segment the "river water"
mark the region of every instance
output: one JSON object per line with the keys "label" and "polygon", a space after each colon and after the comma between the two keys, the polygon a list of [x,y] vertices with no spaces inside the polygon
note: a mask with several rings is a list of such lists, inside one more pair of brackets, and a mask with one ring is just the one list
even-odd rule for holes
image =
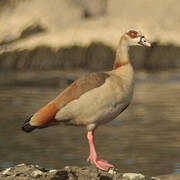
{"label": "river water", "polygon": [[[137,78],[134,96],[132,103],[126,111],[121,114],[118,118],[110,123],[100,127],[96,130],[95,137],[95,143],[99,157],[107,160],[116,166],[121,172],[137,172],[155,176],[156,175],[180,172],[180,74],[177,70],[176,72],[166,72],[146,74],[147,73],[137,73]],[[29,134],[22,132],[20,128],[24,120],[55,97],[70,83],[75,79],[85,73],[79,71],[74,73],[46,72],[35,73],[23,72],[19,73],[13,72],[2,72],[0,76],[0,169],[21,163],[36,164],[48,168],[60,168],[69,165],[77,165],[81,166],[88,165],[86,161],[89,154],[88,144],[86,138],[86,129],[82,128],[61,126],[35,131]]]}

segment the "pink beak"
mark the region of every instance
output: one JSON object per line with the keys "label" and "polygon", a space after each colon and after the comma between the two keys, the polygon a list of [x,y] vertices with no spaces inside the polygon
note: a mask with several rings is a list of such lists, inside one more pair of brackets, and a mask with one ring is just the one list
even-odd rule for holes
{"label": "pink beak", "polygon": [[147,47],[151,47],[151,43],[150,43],[146,41],[141,43],[143,44],[142,45],[146,46]]}

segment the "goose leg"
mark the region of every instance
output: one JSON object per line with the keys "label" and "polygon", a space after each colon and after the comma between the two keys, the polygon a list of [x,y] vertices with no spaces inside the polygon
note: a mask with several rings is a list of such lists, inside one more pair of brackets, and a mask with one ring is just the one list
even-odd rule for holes
{"label": "goose leg", "polygon": [[87,137],[88,139],[90,151],[90,154],[87,160],[91,162],[90,163],[95,165],[98,168],[105,171],[108,171],[109,168],[113,168],[114,166],[110,164],[106,161],[102,160],[98,160],[97,157],[97,155],[94,143],[94,131],[88,131]]}

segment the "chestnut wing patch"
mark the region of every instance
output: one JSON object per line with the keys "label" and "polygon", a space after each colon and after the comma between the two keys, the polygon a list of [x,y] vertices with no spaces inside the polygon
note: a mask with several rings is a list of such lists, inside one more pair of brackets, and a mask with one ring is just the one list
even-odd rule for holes
{"label": "chestnut wing patch", "polygon": [[30,124],[34,126],[39,126],[43,125],[52,120],[53,120],[56,114],[59,110],[55,105],[54,103],[51,103],[47,104],[43,107],[36,113],[33,115],[30,121]]}
{"label": "chestnut wing patch", "polygon": [[106,73],[93,73],[79,79],[74,82],[61,93],[53,102],[59,110],[60,109],[62,108],[70,102],[74,100],[79,98],[82,95],[90,90],[91,90],[100,86],[104,84],[105,80],[110,76]]}
{"label": "chestnut wing patch", "polygon": [[96,88],[102,85],[109,76],[108,74],[104,73],[93,73],[79,79],[74,82],[68,87],[58,96],[54,100],[43,107],[36,113],[33,115],[30,121],[30,124],[34,126],[37,126],[41,128],[47,127],[49,126],[58,124],[58,121],[54,120],[54,116],[55,117],[57,112],[66,105],[70,102],[76,99],[77,99],[83,94],[87,92],[92,89]]}

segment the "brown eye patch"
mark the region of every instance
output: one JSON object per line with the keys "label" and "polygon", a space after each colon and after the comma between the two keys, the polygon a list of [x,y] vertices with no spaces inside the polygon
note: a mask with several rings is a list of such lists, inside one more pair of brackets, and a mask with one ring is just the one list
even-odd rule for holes
{"label": "brown eye patch", "polygon": [[132,38],[134,38],[139,37],[139,36],[138,32],[134,31],[135,30],[131,30],[127,32],[127,35]]}

